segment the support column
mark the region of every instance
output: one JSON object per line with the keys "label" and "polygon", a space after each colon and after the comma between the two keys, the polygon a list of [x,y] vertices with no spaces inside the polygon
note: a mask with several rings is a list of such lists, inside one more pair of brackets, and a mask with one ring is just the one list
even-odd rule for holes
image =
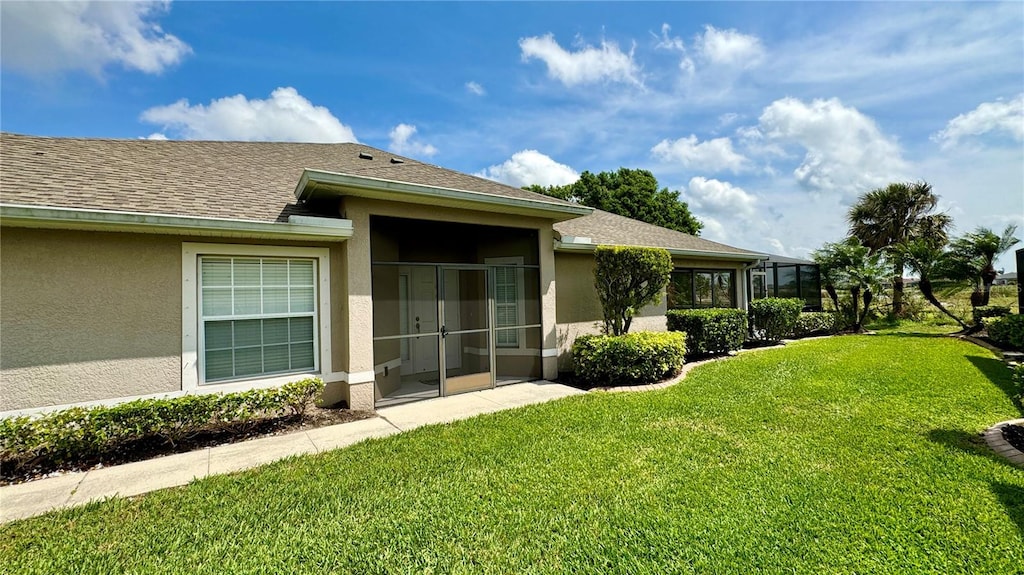
{"label": "support column", "polygon": [[354,234],[346,243],[346,267],[345,274],[348,306],[345,335],[348,352],[347,374],[349,406],[353,409],[373,411],[374,406],[373,319],[371,276],[370,224],[368,211],[356,201],[348,197],[343,206],[346,218],[352,221]]}
{"label": "support column", "polygon": [[558,353],[558,347],[556,321],[556,291],[553,229],[549,226],[540,229],[538,238],[539,250],[541,293],[541,317],[543,341],[542,350],[542,361],[543,377],[548,380],[556,379],[558,372],[557,359]]}

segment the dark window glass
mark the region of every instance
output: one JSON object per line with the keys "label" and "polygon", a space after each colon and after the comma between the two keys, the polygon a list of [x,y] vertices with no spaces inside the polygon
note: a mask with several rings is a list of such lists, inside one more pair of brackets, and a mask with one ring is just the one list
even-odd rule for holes
{"label": "dark window glass", "polygon": [[713,307],[714,305],[712,288],[713,274],[709,272],[698,272],[694,274],[696,307]]}
{"label": "dark window glass", "polygon": [[732,272],[718,272],[713,274],[714,281],[713,286],[713,303],[714,307],[726,308],[734,306]]}
{"label": "dark window glass", "polygon": [[675,271],[671,275],[671,279],[667,287],[668,309],[684,309],[693,307],[693,273],[690,271]]}
{"label": "dark window glass", "polygon": [[821,300],[821,290],[819,276],[819,269],[815,266],[800,266],[800,287],[801,295],[805,302],[805,306],[813,308],[820,308],[822,303]]}
{"label": "dark window glass", "polygon": [[777,297],[784,298],[794,298],[799,297],[796,266],[779,266],[777,269],[778,281],[777,290]]}

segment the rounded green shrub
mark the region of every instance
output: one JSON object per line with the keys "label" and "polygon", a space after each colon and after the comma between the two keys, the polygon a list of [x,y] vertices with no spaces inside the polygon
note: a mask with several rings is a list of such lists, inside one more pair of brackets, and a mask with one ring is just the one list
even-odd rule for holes
{"label": "rounded green shrub", "polygon": [[578,337],[573,343],[572,354],[576,376],[594,385],[636,385],[652,383],[679,373],[684,365],[686,349],[686,334],[678,332],[637,332],[618,336],[598,335],[586,335]]}
{"label": "rounded green shrub", "polygon": [[753,339],[765,342],[774,342],[792,336],[803,306],[803,301],[796,298],[765,298],[751,301],[749,307],[751,334]]}
{"label": "rounded green shrub", "polygon": [[667,323],[669,331],[686,333],[686,352],[692,356],[726,353],[740,349],[745,339],[747,331],[747,315],[743,310],[724,308],[706,309],[671,310],[667,312]]}
{"label": "rounded green shrub", "polygon": [[1006,306],[1001,306],[992,305],[988,306],[980,306],[972,308],[972,318],[975,324],[979,324],[988,318],[997,318],[1010,315],[1011,309]]}
{"label": "rounded green shrub", "polygon": [[819,335],[826,335],[836,333],[839,323],[836,313],[832,312],[801,312],[794,327],[793,336],[798,338]]}
{"label": "rounded green shrub", "polygon": [[989,337],[995,342],[1001,346],[1008,347],[1019,350],[1024,350],[1024,315],[1020,314],[1002,316],[997,319],[985,322]]}

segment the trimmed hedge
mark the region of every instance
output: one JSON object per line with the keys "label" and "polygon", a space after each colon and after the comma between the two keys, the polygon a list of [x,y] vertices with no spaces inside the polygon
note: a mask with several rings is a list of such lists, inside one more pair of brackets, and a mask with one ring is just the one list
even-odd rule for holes
{"label": "trimmed hedge", "polygon": [[972,318],[975,324],[981,324],[985,318],[997,318],[1010,315],[1011,311],[1009,307],[1005,306],[980,306],[972,308]]}
{"label": "trimmed hedge", "polygon": [[678,332],[636,332],[619,336],[599,335],[582,335],[573,342],[572,353],[576,376],[596,385],[636,385],[656,382],[679,373],[683,367],[686,350],[686,335]]}
{"label": "trimmed hedge", "polygon": [[1024,350],[1024,315],[1020,314],[1008,315],[989,321],[985,324],[990,338],[999,345],[1004,347],[1008,347],[1019,350]]}
{"label": "trimmed hedge", "polygon": [[747,314],[743,310],[723,308],[705,309],[671,310],[666,313],[668,329],[675,332],[684,332],[686,336],[686,348],[689,355],[705,355],[735,351],[742,347],[747,331]]}
{"label": "trimmed hedge", "polygon": [[752,339],[767,342],[774,342],[792,336],[804,304],[803,300],[795,298],[765,298],[751,301],[749,308]]}
{"label": "trimmed hedge", "polygon": [[32,461],[45,460],[57,464],[67,463],[105,453],[130,442],[153,437],[162,438],[172,444],[194,434],[286,415],[301,415],[322,391],[325,384],[318,378],[309,378],[276,388],[251,390],[237,393],[190,395],[166,399],[143,399],[111,406],[77,407],[43,414],[37,417],[25,416],[0,419],[0,462],[20,467]]}
{"label": "trimmed hedge", "polygon": [[826,335],[835,333],[838,329],[839,322],[837,316],[834,312],[801,312],[798,317],[793,332],[793,337],[799,338],[820,335]]}

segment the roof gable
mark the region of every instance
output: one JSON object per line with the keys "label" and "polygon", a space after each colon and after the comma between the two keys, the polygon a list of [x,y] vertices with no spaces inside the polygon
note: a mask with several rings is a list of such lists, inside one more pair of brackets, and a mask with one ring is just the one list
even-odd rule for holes
{"label": "roof gable", "polygon": [[295,199],[295,188],[306,169],[461,190],[466,192],[574,208],[571,203],[422,162],[361,144],[346,143],[330,144],[257,142],[169,141],[37,137],[0,133],[0,203],[9,204],[149,213],[276,222],[286,222],[291,215],[317,215]]}

